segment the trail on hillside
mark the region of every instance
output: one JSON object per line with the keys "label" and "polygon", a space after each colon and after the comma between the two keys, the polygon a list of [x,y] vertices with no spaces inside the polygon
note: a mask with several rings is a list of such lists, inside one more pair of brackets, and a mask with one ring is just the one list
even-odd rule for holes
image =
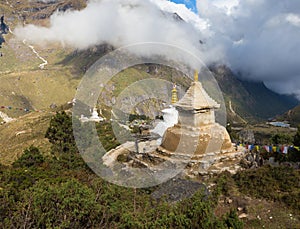
{"label": "trail on hillside", "polygon": [[245,120],[239,115],[235,112],[232,106],[232,102],[233,101],[229,100],[229,108],[233,115],[237,117],[243,121],[245,123],[247,123],[247,121]]}
{"label": "trail on hillside", "polygon": [[232,103],[230,99],[229,104],[229,108],[231,112],[235,115],[237,115],[235,111],[234,111],[232,107]]}
{"label": "trail on hillside", "polygon": [[[40,70],[41,69],[45,69],[44,68],[48,63],[48,61],[44,58],[41,56],[40,55],[35,49],[34,46],[31,45],[27,43],[25,39],[22,41],[24,45],[31,49],[32,51],[43,63],[39,65]],[[10,6],[13,9],[14,8],[12,4],[7,0],[6,0],[6,4]],[[10,27],[9,28],[9,31],[13,36],[14,34]],[[23,24],[25,25],[25,21]]]}
{"label": "trail on hillside", "polygon": [[39,55],[39,53],[35,50],[34,46],[27,44],[25,38],[23,41],[23,44],[30,48],[32,51],[39,59],[43,61],[43,63],[39,65],[40,70],[41,69],[45,69],[44,68],[48,63],[48,61]]}

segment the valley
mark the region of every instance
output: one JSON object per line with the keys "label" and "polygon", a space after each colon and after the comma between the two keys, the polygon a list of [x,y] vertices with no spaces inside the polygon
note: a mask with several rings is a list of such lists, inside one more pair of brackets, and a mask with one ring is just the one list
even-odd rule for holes
{"label": "valley", "polygon": [[[203,176],[199,173],[190,178],[178,176],[165,183],[152,187],[142,189],[121,187],[110,183],[95,174],[82,158],[75,143],[72,122],[72,109],[79,84],[89,69],[98,59],[115,50],[114,46],[106,42],[84,49],[80,49],[58,42],[34,44],[26,40],[20,40],[14,33],[15,28],[28,24],[49,26],[51,16],[55,11],[63,12],[83,9],[89,3],[84,0],[28,1],[7,0],[0,2],[0,16],[4,15],[4,21],[9,28],[8,32],[2,34],[4,40],[0,49],[0,224],[1,228],[13,227],[34,228],[59,227],[64,228],[175,228],[179,227],[204,228],[300,228],[299,207],[299,152],[296,148],[300,142],[300,113],[299,101],[294,96],[279,94],[271,90],[261,81],[250,81],[223,64],[211,64],[209,68],[223,95],[226,108],[226,127],[234,147],[239,147],[245,154],[244,161],[240,163],[241,169],[232,174],[227,171]],[[99,89],[103,89],[94,108],[102,120],[95,124],[95,129],[104,147],[110,150],[119,146],[118,137],[123,134],[124,128],[137,139],[140,126],[151,125],[162,120],[162,110],[171,105],[171,99],[168,103],[154,99],[138,87],[133,88],[139,92],[140,98],[126,98],[126,102],[134,104],[141,100],[129,113],[125,113],[122,104],[117,108],[115,102],[120,94],[136,82],[149,79],[163,80],[176,85],[180,100],[193,82],[193,78],[167,66],[150,63],[145,63],[123,70],[116,75],[105,85],[99,85]],[[278,151],[266,150],[264,146],[289,147],[289,154],[284,154]],[[266,123],[271,121],[285,121],[291,124],[290,128],[276,127]],[[257,155],[264,162],[262,166],[252,166],[254,159],[250,155]],[[163,89],[160,93],[171,97],[172,87]],[[121,161],[131,160],[133,155],[129,153],[124,157],[119,157]],[[85,116],[90,118],[93,107],[89,107]],[[124,117],[133,120],[118,120],[118,117]],[[260,146],[250,150],[247,145]],[[118,128],[114,126],[116,122],[120,122]],[[146,138],[150,136],[146,128]],[[53,130],[53,135],[49,134],[49,130]],[[181,195],[175,201],[171,199]]]}

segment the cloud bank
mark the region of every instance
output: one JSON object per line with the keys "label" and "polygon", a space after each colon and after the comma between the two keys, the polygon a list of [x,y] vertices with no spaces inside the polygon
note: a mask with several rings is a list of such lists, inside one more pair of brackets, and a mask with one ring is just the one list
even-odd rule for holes
{"label": "cloud bank", "polygon": [[[85,49],[94,45],[104,43],[109,43],[116,47],[119,47],[142,42],[161,42],[179,46],[196,55],[208,64],[215,62],[228,65],[243,78],[265,82],[268,87],[280,93],[296,94],[300,99],[300,1],[290,0],[275,1],[271,0],[197,0],[197,6],[199,15],[197,15],[183,5],[164,0],[91,0],[85,9],[78,11],[57,12],[50,17],[50,27],[46,28],[30,25],[14,30],[18,37],[26,39],[36,43],[55,42],[60,42],[64,45],[70,45],[80,49]],[[176,20],[172,15],[175,11],[184,21]]]}
{"label": "cloud bank", "polygon": [[[182,6],[180,11],[185,12],[184,14],[189,16],[190,21],[197,21],[197,23],[190,23],[176,18],[173,13],[164,11],[156,4],[152,1],[148,0],[95,0],[89,2],[86,8],[80,11],[55,12],[50,19],[50,27],[40,27],[33,25],[17,28],[14,33],[20,38],[36,43],[55,42],[59,42],[64,45],[70,45],[80,49],[85,49],[94,45],[104,43],[109,43],[115,47],[125,46],[137,43],[152,42],[165,43],[180,47],[200,57],[203,61],[210,62],[216,59],[216,56],[222,58],[222,52],[218,46],[203,46],[199,41],[205,37],[205,22],[200,20],[194,13],[194,19],[189,15],[193,13]],[[150,53],[155,50],[148,50]],[[203,27],[201,31],[198,27]],[[212,54],[218,52],[218,55]]]}
{"label": "cloud bank", "polygon": [[222,45],[226,53],[226,63],[234,70],[241,73],[242,77],[265,82],[268,87],[280,93],[295,93],[300,99],[300,1],[286,0],[279,1],[265,0],[198,0],[197,5],[200,17],[205,18],[210,26],[210,30],[214,31],[214,37],[219,38],[218,43]]}

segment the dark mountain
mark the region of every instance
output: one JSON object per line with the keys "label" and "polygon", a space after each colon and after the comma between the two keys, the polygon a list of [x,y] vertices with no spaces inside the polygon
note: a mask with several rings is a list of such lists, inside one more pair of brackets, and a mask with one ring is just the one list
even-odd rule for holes
{"label": "dark mountain", "polygon": [[[282,95],[276,93],[272,91],[265,86],[263,82],[253,82],[242,80],[237,78],[231,70],[225,66],[215,66],[210,69],[214,74],[224,95],[228,107],[231,102],[233,110],[239,115],[248,121],[254,121],[265,120],[274,117],[279,114],[283,113],[299,104],[298,100],[292,96]],[[226,108],[231,112],[230,111],[229,107]]]}
{"label": "dark mountain", "polygon": [[84,74],[89,67],[93,64],[100,58],[111,51],[115,50],[114,49],[111,45],[105,44],[101,45],[100,45],[92,47],[86,50],[76,50],[74,51],[70,54],[65,57],[63,61],[59,62],[58,64],[68,65],[72,65],[73,66],[75,71],[73,72],[77,75],[81,75]]}
{"label": "dark mountain", "polygon": [[[270,90],[261,82],[251,82],[238,79],[230,69],[225,66],[215,66],[210,69],[214,74],[217,81],[224,95],[228,116],[228,120],[232,122],[236,122],[240,123],[245,122],[254,122],[266,120],[275,116],[281,114],[294,107],[299,103],[293,96],[280,95]],[[74,70],[79,75],[83,74],[90,66],[102,56],[108,52],[113,50],[113,47],[109,45],[100,45],[84,51],[75,51],[64,59],[61,64],[74,66]],[[163,68],[155,65],[151,65],[152,68],[159,69],[160,77],[167,79],[170,74],[170,70],[167,68]],[[136,71],[143,73],[148,68],[147,72],[155,78],[156,73],[152,73],[147,66],[136,68]],[[181,80],[177,77],[176,82],[187,87],[186,82],[177,82]],[[133,76],[128,76],[130,81]]]}

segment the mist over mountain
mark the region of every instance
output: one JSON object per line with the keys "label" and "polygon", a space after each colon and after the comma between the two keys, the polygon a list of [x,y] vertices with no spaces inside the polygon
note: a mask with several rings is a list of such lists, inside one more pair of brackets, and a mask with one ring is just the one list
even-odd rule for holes
{"label": "mist over mountain", "polygon": [[[232,101],[232,106],[237,113],[248,120],[265,119],[276,116],[297,105],[295,100],[287,96],[280,96],[268,90],[269,84],[263,77],[252,73],[259,70],[259,65],[265,64],[261,59],[256,68],[252,68],[248,71],[238,67],[239,65],[246,68],[247,64],[243,65],[244,55],[239,56],[238,53],[252,40],[245,36],[243,42],[233,35],[238,27],[233,24],[227,29],[214,21],[215,17],[222,17],[217,15],[222,13],[228,18],[223,22],[225,26],[229,17],[233,17],[235,10],[241,10],[238,1],[227,1],[220,3],[220,1],[213,1],[213,5],[206,3],[212,9],[209,15],[203,16],[208,11],[199,11],[199,16],[188,9],[182,4],[176,4],[172,2],[160,0],[143,1],[137,0],[113,1],[89,1],[85,8],[76,1],[68,1],[53,3],[36,3],[31,5],[32,9],[27,7],[23,13],[28,12],[28,18],[33,14],[31,23],[13,30],[21,42],[25,37],[30,44],[45,44],[41,47],[49,47],[58,42],[64,47],[72,47],[76,50],[59,63],[66,65],[74,65],[80,74],[84,73],[95,61],[103,55],[102,44],[109,44],[109,50],[131,44],[146,42],[153,42],[172,44],[198,56],[212,69],[216,70],[215,66],[227,66],[224,75],[216,73],[215,75],[225,96],[226,106]],[[36,7],[43,9],[40,13],[51,15],[47,12],[54,12],[50,18],[46,18],[46,23],[40,23],[34,12]],[[140,55],[154,55],[158,50],[148,50],[141,50]],[[285,69],[289,62],[272,66],[274,71],[279,68]],[[60,10],[65,8],[63,4],[67,4],[67,10]],[[273,70],[266,67],[265,72]],[[252,47],[253,52],[260,52]],[[242,31],[247,34],[247,28]],[[268,55],[263,51],[261,55]],[[275,73],[272,78],[277,79]],[[297,92],[290,90],[291,94]],[[287,86],[283,82],[282,87]],[[291,69],[296,69],[292,65]],[[46,26],[37,26],[42,24]]]}
{"label": "mist over mountain", "polygon": [[215,0],[211,1],[205,0],[198,0],[197,4],[200,17],[205,18],[218,41],[224,48],[227,64],[236,72],[240,72],[240,77],[264,82],[270,88],[280,93],[296,94],[299,99],[300,77],[300,62],[299,58],[300,50],[300,2],[288,0],[280,1],[263,0],[259,1],[249,1],[231,0],[223,1]]}
{"label": "mist over mountain", "polygon": [[[222,53],[216,45],[208,45],[203,46],[200,41],[205,35],[192,24],[184,21],[177,20],[169,16],[155,4],[148,0],[120,0],[112,1],[105,0],[101,1],[89,1],[87,7],[82,10],[78,10],[54,13],[50,18],[50,24],[49,28],[30,25],[24,27],[20,27],[15,30],[15,34],[20,38],[36,43],[55,42],[59,42],[63,45],[68,45],[82,50],[97,44],[108,43],[117,48],[138,43],[154,42],[177,46],[195,55],[207,63],[222,59]],[[157,50],[150,49],[143,51],[142,55],[155,55]]]}
{"label": "mist over mountain", "polygon": [[249,121],[260,120],[260,121],[269,119],[274,117],[279,114],[282,114],[295,106],[299,103],[295,97],[287,95],[280,95],[272,91],[266,87],[264,83],[260,82],[256,82],[238,78],[232,71],[232,70],[225,66],[214,66],[209,69],[213,72],[224,95],[227,107],[228,120],[233,121],[237,118],[237,114],[232,117],[232,113],[236,113],[244,119]]}
{"label": "mist over mountain", "polygon": [[[261,82],[256,82],[240,79],[230,69],[224,65],[215,65],[210,67],[210,69],[218,83],[223,94],[227,111],[227,121],[233,123],[246,121],[252,123],[260,122],[284,113],[298,104],[297,99],[292,96],[277,94],[269,89]],[[82,74],[98,59],[107,53],[113,50],[113,47],[108,45],[101,45],[86,50],[76,51],[65,58],[62,62],[65,66],[74,66],[77,73]],[[153,64],[149,65],[139,65],[134,68],[135,73],[131,75],[127,74],[127,81],[134,82],[136,75],[149,73],[148,77],[161,77],[163,78],[170,77],[176,82],[184,88],[188,87],[190,81],[186,82],[187,79],[179,72],[171,72],[165,67],[158,65]],[[143,110],[150,113],[139,113],[148,115],[149,117],[151,112],[151,107],[148,107]],[[109,102],[114,95],[109,95],[105,99]]]}
{"label": "mist over mountain", "polygon": [[[208,65],[214,63],[227,64],[235,73],[239,73],[239,77],[259,82],[263,81],[265,85],[279,93],[294,94],[299,97],[300,93],[300,81],[299,77],[300,65],[298,56],[300,52],[299,38],[300,34],[300,6],[298,1],[292,1],[288,0],[276,2],[270,0],[252,1],[245,1],[231,0],[223,1],[215,0],[211,1],[205,0],[197,1],[198,15],[188,9],[182,4],[176,4],[172,2],[163,0],[118,0],[114,1],[102,0],[89,1],[85,9],[63,12],[56,12],[50,17],[50,27],[40,27],[32,25],[17,28],[15,31],[18,36],[36,43],[59,42],[63,45],[69,45],[81,49],[85,49],[97,44],[109,43],[115,47],[119,47],[144,42],[160,42],[179,46],[201,58]],[[180,21],[167,17],[164,12],[175,13],[185,21]],[[145,53],[152,55],[156,50],[146,50]]]}

